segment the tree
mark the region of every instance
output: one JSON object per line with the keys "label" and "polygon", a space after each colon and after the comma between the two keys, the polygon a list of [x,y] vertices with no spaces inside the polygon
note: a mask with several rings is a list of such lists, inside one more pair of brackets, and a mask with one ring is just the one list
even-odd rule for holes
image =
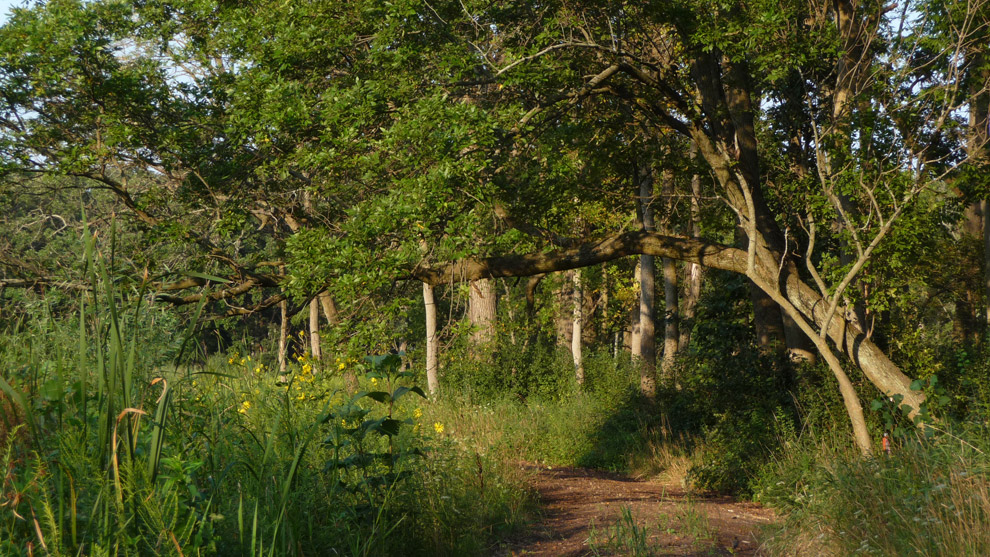
{"label": "tree", "polygon": [[[181,2],[140,4],[55,2],[18,12],[1,32],[0,83],[5,101],[0,149],[5,175],[68,174],[113,194],[148,233],[169,234],[197,256],[191,263],[231,281],[202,293],[180,294],[183,289],[217,284],[207,278],[155,284],[174,305],[214,300],[220,315],[250,314],[287,300],[311,300],[325,289],[348,310],[341,323],[366,325],[351,340],[372,343],[397,334],[390,325],[409,305],[404,278],[433,285],[566,270],[632,255],[658,256],[743,273],[771,302],[757,324],[769,323],[782,309],[830,365],[850,413],[860,448],[868,450],[861,405],[842,353],[886,396],[897,396],[917,414],[925,398],[862,325],[856,306],[877,294],[866,282],[882,275],[870,265],[892,255],[920,196],[938,197],[967,161],[957,116],[968,102],[953,53],[970,51],[985,29],[980,18],[963,18],[953,42],[932,43],[927,20],[896,15],[879,3],[677,1],[605,6],[591,2],[539,5],[493,5],[475,2],[306,4]],[[724,217],[697,238],[643,230],[629,221],[638,184],[630,178],[637,159],[663,167],[665,155],[657,146],[672,142],[684,153],[692,143],[715,185],[714,202],[703,208]],[[288,274],[273,272],[283,262]]]}

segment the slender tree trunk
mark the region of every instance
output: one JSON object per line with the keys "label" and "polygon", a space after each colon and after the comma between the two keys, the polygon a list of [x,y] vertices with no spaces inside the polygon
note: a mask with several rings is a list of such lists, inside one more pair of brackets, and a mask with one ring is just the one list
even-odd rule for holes
{"label": "slender tree trunk", "polygon": [[[280,317],[278,359],[279,370],[280,374],[285,374],[287,367],[288,333],[289,328],[288,305],[287,300],[283,300],[279,303]],[[282,264],[279,268],[279,274],[284,277],[285,275],[285,268]]]}
{"label": "slender tree trunk", "polygon": [[[982,166],[988,164],[988,153],[990,138],[990,65],[987,60],[986,40],[990,33],[984,25],[978,33],[982,39],[974,42],[975,48],[968,53],[969,63],[973,69],[970,78],[970,111],[969,134],[967,141],[967,153],[973,164]],[[980,319],[979,336],[981,341],[990,326],[990,201],[983,199],[978,202],[982,220],[983,268],[983,302],[979,315]]]}
{"label": "slender tree trunk", "polygon": [[[697,302],[700,297],[702,274],[703,268],[698,264],[693,262],[685,263],[685,276],[681,312],[680,335],[678,350],[683,352],[689,349]],[[700,199],[701,195],[700,178],[698,174],[693,174],[691,181],[691,211],[689,236],[695,239],[701,239],[700,220]],[[692,142],[690,156],[693,160],[697,156],[697,146]]]}
{"label": "slender tree trunk", "polygon": [[990,327],[990,225],[986,216],[990,210],[990,200],[984,199],[982,202],[983,213],[985,216],[983,226],[984,269],[984,307],[983,326],[984,334]]}
{"label": "slender tree trunk", "polygon": [[320,307],[318,299],[314,298],[309,302],[309,330],[310,350],[312,359],[317,362],[322,360],[321,344],[320,340],[319,325]]}
{"label": "slender tree trunk", "polygon": [[[669,380],[671,376],[678,351],[678,346],[680,338],[679,329],[680,316],[679,311],[679,293],[676,263],[672,258],[662,258],[661,262],[664,284],[664,300],[665,304],[664,323],[664,344],[663,357],[661,365],[662,375]],[[663,223],[663,232],[670,235],[673,231],[670,222],[674,209],[673,197],[674,193],[674,180],[673,171],[665,170],[663,174],[662,192],[666,213]]]}
{"label": "slender tree trunk", "polygon": [[423,294],[425,309],[426,343],[426,371],[428,391],[432,397],[438,396],[439,392],[438,367],[437,312],[434,297],[434,290],[432,286],[424,282],[423,285]]}
{"label": "slender tree trunk", "polygon": [[688,262],[685,266],[685,277],[683,291],[681,313],[682,318],[679,329],[680,335],[678,343],[678,351],[682,353],[687,351],[690,346],[692,332],[695,319],[697,305],[700,295],[703,269],[700,265]]}
{"label": "slender tree trunk", "polygon": [[286,374],[287,364],[288,334],[289,327],[288,310],[288,304],[286,300],[282,300],[279,304],[280,314],[279,345],[278,362],[280,374]]}
{"label": "slender tree trunk", "polygon": [[861,402],[852,383],[843,369],[839,360],[828,344],[827,334],[818,335],[810,323],[796,306],[779,290],[773,286],[765,279],[760,281],[760,286],[775,303],[792,318],[809,339],[813,341],[828,364],[839,385],[840,392],[850,419],[856,445],[864,455],[869,455],[872,451],[872,441],[866,423]]}
{"label": "slender tree trunk", "polygon": [[[516,332],[517,326],[517,321],[511,303],[506,309],[506,317],[508,325],[509,326],[504,328],[507,329],[509,336],[509,341],[512,346],[516,348],[517,342]],[[507,300],[511,295],[511,291],[508,282],[503,281],[503,292]]]}
{"label": "slender tree trunk", "polygon": [[470,288],[468,312],[470,321],[474,327],[474,331],[471,337],[472,344],[476,347],[487,346],[495,340],[496,306],[496,295],[494,279],[481,279],[472,282]]}
{"label": "slender tree trunk", "polygon": [[[656,390],[655,302],[655,281],[656,267],[654,255],[640,255],[640,262],[639,344],[639,351],[633,355],[639,357],[641,362],[641,392],[648,397],[654,397]],[[654,181],[652,167],[646,166],[640,169],[639,180],[639,198],[643,227],[647,232],[655,232],[655,227],[652,210]]]}
{"label": "slender tree trunk", "polygon": [[656,351],[655,342],[655,263],[654,256],[648,255],[641,255],[642,268],[640,284],[641,288],[639,310],[639,337],[640,343],[638,356],[642,364],[641,387],[644,394],[651,397],[655,392]]}
{"label": "slender tree trunk", "polygon": [[637,290],[637,294],[636,303],[629,313],[628,341],[631,356],[635,359],[641,357],[641,344],[640,313],[639,294],[642,282],[641,278],[642,274],[642,257],[637,257],[634,273],[634,283]]}
{"label": "slender tree trunk", "polygon": [[664,349],[661,367],[664,376],[668,378],[671,376],[678,351],[680,338],[679,329],[678,288],[676,262],[669,258],[662,258],[665,296],[665,320]]}
{"label": "slender tree trunk", "polygon": [[573,288],[573,310],[571,340],[571,349],[575,371],[576,382],[581,386],[584,381],[584,371],[582,351],[583,294],[581,273],[580,269],[571,271],[571,276]]}

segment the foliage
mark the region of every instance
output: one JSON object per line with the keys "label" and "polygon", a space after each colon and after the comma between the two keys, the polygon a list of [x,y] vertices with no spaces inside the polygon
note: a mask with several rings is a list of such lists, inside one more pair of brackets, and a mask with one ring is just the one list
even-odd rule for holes
{"label": "foliage", "polygon": [[767,483],[761,495],[786,512],[786,520],[769,540],[774,553],[789,554],[810,552],[825,555],[845,555],[857,553],[911,555],[945,555],[982,554],[990,547],[987,533],[990,499],[988,489],[985,432],[976,429],[955,434],[943,433],[932,439],[916,437],[894,447],[892,455],[865,460],[835,446],[828,434],[810,435],[794,446],[774,467],[773,477],[780,478],[774,483]]}
{"label": "foliage", "polygon": [[[44,335],[13,329],[4,332],[3,345],[22,348],[5,352],[4,363],[19,364],[3,382],[5,399],[19,406],[23,421],[6,434],[1,455],[5,472],[0,519],[5,555],[29,554],[41,546],[54,553],[283,555],[335,552],[363,555],[393,554],[399,546],[405,554],[449,554],[484,553],[493,538],[514,530],[526,516],[529,498],[505,467],[462,454],[444,440],[442,423],[421,427],[422,408],[407,395],[419,392],[395,356],[338,361],[333,370],[318,373],[305,355],[299,355],[285,375],[273,372],[270,355],[236,353],[169,364],[169,351],[136,348],[139,339],[161,339],[147,331],[157,326],[142,317],[141,298],[118,291],[107,282],[102,260],[87,249],[97,299],[86,301],[79,315],[70,320],[34,317],[30,327],[44,326]],[[344,389],[344,372],[361,372],[363,390],[350,396]]]}

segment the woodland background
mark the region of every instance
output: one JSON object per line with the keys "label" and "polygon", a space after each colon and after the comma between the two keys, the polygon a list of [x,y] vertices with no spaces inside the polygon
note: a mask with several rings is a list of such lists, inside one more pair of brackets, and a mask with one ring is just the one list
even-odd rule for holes
{"label": "woodland background", "polygon": [[[0,352],[2,363],[0,549],[9,554],[140,554],[150,552],[260,554],[488,553],[525,526],[534,504],[511,461],[519,458],[648,474],[676,474],[697,491],[733,493],[772,504],[784,517],[766,543],[775,552],[982,553],[990,543],[985,447],[990,369],[986,340],[990,309],[989,6],[981,1],[916,0],[895,5],[865,0],[601,2],[270,2],[54,0],[14,9],[0,31]],[[880,447],[885,433],[895,449],[889,458]]]}

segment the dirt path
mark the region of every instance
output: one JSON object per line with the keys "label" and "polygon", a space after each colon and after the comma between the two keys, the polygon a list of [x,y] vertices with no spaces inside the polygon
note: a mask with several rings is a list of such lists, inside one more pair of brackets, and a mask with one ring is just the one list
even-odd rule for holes
{"label": "dirt path", "polygon": [[761,527],[775,520],[772,511],[754,503],[740,502],[728,497],[692,498],[680,486],[650,481],[640,481],[620,475],[580,468],[551,468],[529,464],[525,467],[534,471],[534,486],[539,493],[543,514],[542,520],[529,535],[512,543],[500,554],[506,556],[564,556],[644,554],[647,546],[651,555],[761,555],[756,535]]}

